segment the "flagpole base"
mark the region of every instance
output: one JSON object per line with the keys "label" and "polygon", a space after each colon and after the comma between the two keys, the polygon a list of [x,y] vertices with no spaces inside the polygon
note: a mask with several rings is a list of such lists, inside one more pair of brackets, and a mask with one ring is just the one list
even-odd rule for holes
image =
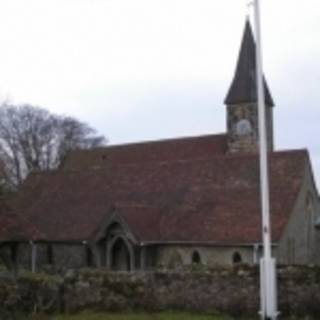
{"label": "flagpole base", "polygon": [[269,257],[263,257],[260,261],[260,284],[261,306],[261,310],[259,313],[262,320],[277,320],[279,313],[277,309],[277,298],[276,275],[276,262],[274,258]]}

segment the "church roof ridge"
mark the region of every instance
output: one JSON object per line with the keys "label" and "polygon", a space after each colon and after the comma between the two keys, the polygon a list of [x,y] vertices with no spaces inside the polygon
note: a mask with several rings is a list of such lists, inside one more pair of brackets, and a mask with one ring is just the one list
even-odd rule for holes
{"label": "church roof ridge", "polygon": [[115,144],[112,144],[91,149],[83,149],[73,150],[70,152],[88,152],[96,150],[107,150],[117,148],[128,147],[141,146],[151,144],[155,144],[185,141],[186,140],[201,139],[212,138],[217,137],[217,138],[221,137],[221,138],[226,136],[226,132],[222,132],[218,133],[211,133],[199,135],[189,135],[177,137],[170,137],[164,138],[154,139],[139,141],[127,142]]}
{"label": "church roof ridge", "polygon": [[219,154],[225,154],[227,151],[227,134],[211,134],[205,135],[186,137],[171,139],[119,145],[93,149],[85,151],[73,151],[68,154],[62,164],[61,169],[66,170],[77,168],[83,169],[89,167],[104,167],[112,164],[117,165],[125,165],[139,163],[139,164],[153,162],[164,162],[182,159],[205,158],[210,155]]}

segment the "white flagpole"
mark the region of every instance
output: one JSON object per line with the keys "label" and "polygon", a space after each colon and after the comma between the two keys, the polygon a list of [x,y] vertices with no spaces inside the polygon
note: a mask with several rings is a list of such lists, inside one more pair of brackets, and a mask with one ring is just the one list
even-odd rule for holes
{"label": "white flagpole", "polygon": [[276,285],[276,275],[275,260],[271,254],[271,241],[270,218],[269,182],[268,177],[267,139],[266,130],[266,116],[265,97],[263,75],[261,42],[260,19],[260,13],[259,0],[254,0],[255,25],[256,35],[256,69],[257,85],[258,107],[259,139],[260,167],[261,204],[262,210],[262,231],[264,254],[260,262],[261,314],[261,319],[276,320],[278,314],[277,310]]}

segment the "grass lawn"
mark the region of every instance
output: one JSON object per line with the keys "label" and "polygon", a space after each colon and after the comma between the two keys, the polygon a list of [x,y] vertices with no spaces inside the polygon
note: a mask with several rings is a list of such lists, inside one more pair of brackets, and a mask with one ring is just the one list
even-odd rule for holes
{"label": "grass lawn", "polygon": [[186,313],[176,312],[151,313],[144,313],[140,312],[130,313],[95,313],[85,312],[80,314],[74,315],[62,315],[53,317],[51,320],[231,320],[231,318],[225,316],[211,315],[202,315]]}
{"label": "grass lawn", "polygon": [[[224,315],[213,314],[209,315],[192,313],[170,311],[155,313],[136,312],[110,313],[102,313],[87,311],[81,313],[73,315],[58,315],[52,316],[39,314],[31,316],[16,315],[15,317],[11,318],[6,317],[5,319],[24,320],[248,320],[261,319],[257,317],[246,318],[244,317],[232,317]],[[315,318],[304,317],[300,318],[296,317],[293,317],[285,319],[290,320],[310,320]],[[2,318],[0,314],[0,320],[2,320]]]}

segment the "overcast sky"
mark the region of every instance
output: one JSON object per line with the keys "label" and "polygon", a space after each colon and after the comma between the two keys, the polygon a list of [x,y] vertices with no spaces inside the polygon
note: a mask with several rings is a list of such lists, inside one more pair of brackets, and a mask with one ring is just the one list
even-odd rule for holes
{"label": "overcast sky", "polygon": [[[53,112],[74,116],[88,123],[106,136],[112,144],[155,139],[223,132],[225,128],[225,109],[223,102],[233,76],[246,14],[253,14],[247,8],[248,0],[27,0],[0,0],[0,98],[17,103],[29,103],[47,108]],[[275,140],[277,149],[309,148],[319,186],[320,178],[320,84],[320,0],[262,0],[262,25],[264,69],[275,103]]]}

